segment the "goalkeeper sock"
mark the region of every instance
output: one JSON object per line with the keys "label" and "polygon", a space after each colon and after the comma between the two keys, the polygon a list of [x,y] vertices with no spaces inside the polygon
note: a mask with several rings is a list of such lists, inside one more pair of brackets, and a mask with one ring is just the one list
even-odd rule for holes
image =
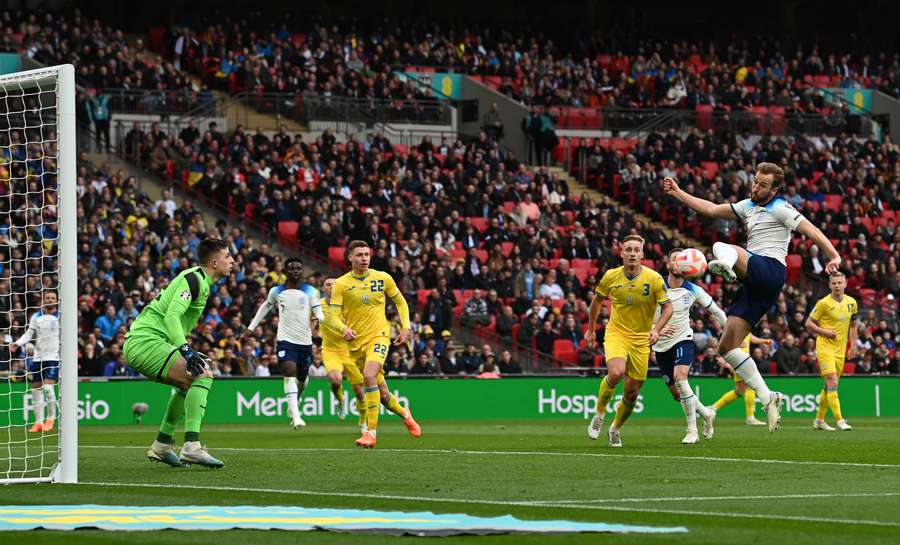
{"label": "goalkeeper sock", "polygon": [[388,401],[384,403],[385,405],[390,411],[404,419],[408,418],[408,412],[399,401],[397,396],[390,392]]}
{"label": "goalkeeper sock", "polygon": [[733,268],[738,258],[738,253],[733,247],[725,243],[717,242],[712,246],[713,253],[717,260],[723,261]]}
{"label": "goalkeeper sock", "polygon": [[715,402],[713,406],[715,410],[719,411],[724,407],[736,400],[739,396],[735,390],[731,390],[723,395]]}
{"label": "goalkeeper sock", "polygon": [[755,417],[755,412],[756,392],[750,389],[746,389],[744,393],[745,412],[747,418]]}
{"label": "goalkeeper sock", "polygon": [[42,388],[32,389],[32,405],[36,423],[41,423],[45,420],[44,399],[44,394]]}
{"label": "goalkeeper sock", "polygon": [[367,413],[366,408],[366,401],[364,396],[362,399],[358,398],[356,400],[356,406],[359,416],[358,422],[359,426],[361,426],[367,423],[366,416]]}
{"label": "goalkeeper sock", "polygon": [[830,390],[826,388],[826,397],[828,405],[832,412],[837,422],[843,420],[840,403],[838,395],[837,389]]}
{"label": "goalkeeper sock", "polygon": [[52,384],[44,384],[42,388],[44,395],[45,404],[47,408],[48,418],[55,421],[57,418],[57,401],[55,391],[55,386]]}
{"label": "goalkeeper sock", "polygon": [[696,405],[695,407],[696,398],[689,385],[687,380],[676,381],[676,387],[680,396],[680,402],[687,421],[687,430],[697,431],[696,416]]}
{"label": "goalkeeper sock", "polygon": [[824,389],[820,391],[819,398],[819,403],[817,412],[816,419],[820,421],[824,421],[826,415],[829,407],[826,392]]}
{"label": "goalkeeper sock", "polygon": [[770,402],[772,395],[770,391],[758,370],[756,363],[748,354],[739,348],[736,348],[725,354],[724,359],[743,380],[746,386],[755,391],[760,400],[764,406]]}
{"label": "goalkeeper sock", "polygon": [[293,420],[299,413],[298,389],[296,377],[284,377],[284,390],[287,401],[288,411],[288,416]]}
{"label": "goalkeeper sock", "polygon": [[615,387],[608,386],[607,377],[604,377],[601,381],[598,394],[597,411],[597,415],[605,415],[607,407],[615,391]]}
{"label": "goalkeeper sock", "polygon": [[200,377],[194,381],[187,392],[185,400],[185,442],[194,441],[200,441],[199,434],[203,418],[207,404],[207,398],[213,382],[213,379],[209,377]]}
{"label": "goalkeeper sock", "polygon": [[618,405],[616,412],[616,416],[613,425],[617,429],[621,428],[633,412],[635,404],[629,404],[623,397]]}
{"label": "goalkeeper sock", "polygon": [[377,429],[379,414],[380,398],[381,400],[380,392],[378,386],[365,387],[366,419],[368,431],[374,434]]}
{"label": "goalkeeper sock", "polygon": [[167,405],[166,410],[157,438],[158,442],[172,445],[174,433],[178,422],[184,415],[186,391],[177,391],[170,398]]}

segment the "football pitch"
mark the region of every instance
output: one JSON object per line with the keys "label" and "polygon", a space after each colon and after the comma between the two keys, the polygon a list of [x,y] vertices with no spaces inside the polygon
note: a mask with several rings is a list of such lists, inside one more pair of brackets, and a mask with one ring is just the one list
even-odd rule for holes
{"label": "football pitch", "polygon": [[[623,431],[624,448],[614,449],[585,437],[586,420],[566,420],[542,423],[508,420],[423,422],[424,437],[414,440],[396,419],[386,419],[379,431],[379,449],[366,452],[355,447],[356,429],[352,422],[316,423],[297,433],[273,424],[206,426],[202,436],[211,453],[226,461],[225,469],[172,468],[147,462],[144,452],[156,433],[153,426],[81,427],[79,485],[13,485],[0,487],[0,505],[81,504],[166,506],[191,505],[236,505],[352,508],[497,516],[510,514],[521,519],[557,519],[688,528],[689,534],[595,534],[464,536],[447,538],[453,543],[515,544],[546,543],[782,543],[799,544],[896,543],[900,522],[900,418],[854,419],[852,432],[813,432],[808,419],[786,418],[782,429],[770,436],[765,428],[749,428],[736,418],[719,420],[714,440],[691,446],[681,445],[683,419],[633,419]],[[435,543],[436,537],[396,537],[373,534],[247,530],[125,532],[79,531],[33,531],[25,535],[1,534],[5,543],[20,539],[29,544],[58,542],[151,544],[215,542],[219,545],[257,543],[382,543],[402,539],[402,543]]]}

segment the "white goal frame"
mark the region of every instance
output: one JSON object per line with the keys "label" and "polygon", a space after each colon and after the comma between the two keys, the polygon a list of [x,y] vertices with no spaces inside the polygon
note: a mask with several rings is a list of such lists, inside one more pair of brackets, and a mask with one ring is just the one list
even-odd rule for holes
{"label": "white goal frame", "polygon": [[0,479],[0,484],[35,482],[77,483],[78,470],[78,434],[77,405],[78,383],[77,360],[78,331],[77,272],[77,195],[76,190],[77,176],[76,157],[77,153],[76,128],[75,69],[71,64],[67,64],[8,74],[0,77],[0,87],[12,84],[29,86],[29,82],[37,82],[51,79],[56,81],[57,141],[58,227],[59,299],[61,345],[60,350],[59,401],[59,459],[47,477]]}

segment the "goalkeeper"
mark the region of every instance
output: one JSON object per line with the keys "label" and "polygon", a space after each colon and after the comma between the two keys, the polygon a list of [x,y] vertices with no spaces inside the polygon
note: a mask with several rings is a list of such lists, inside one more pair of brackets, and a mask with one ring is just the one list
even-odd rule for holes
{"label": "goalkeeper", "polygon": [[[148,459],[177,467],[193,463],[216,468],[224,466],[223,462],[208,454],[201,445],[199,433],[213,379],[212,371],[207,367],[208,357],[190,347],[186,337],[197,324],[204,311],[211,287],[218,280],[230,274],[234,262],[225,240],[205,239],[198,245],[197,254],[200,265],[183,271],[165,287],[155,299],[146,305],[125,336],[124,355],[128,364],[146,377],[176,387],[177,391],[169,400],[159,434],[147,453]],[[175,454],[173,436],[177,423],[184,416],[184,441],[180,457]]]}

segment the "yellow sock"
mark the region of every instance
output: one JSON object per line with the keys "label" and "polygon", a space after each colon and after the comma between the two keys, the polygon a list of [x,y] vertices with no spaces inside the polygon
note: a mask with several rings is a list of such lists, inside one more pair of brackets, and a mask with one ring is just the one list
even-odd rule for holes
{"label": "yellow sock", "polygon": [[616,411],[616,415],[613,426],[617,429],[622,427],[632,413],[634,409],[635,404],[628,404],[623,397],[618,406]]}
{"label": "yellow sock", "polygon": [[335,393],[338,400],[341,404],[342,406],[344,401],[345,395],[344,391],[342,387],[337,387],[336,392],[332,392]]}
{"label": "yellow sock", "polygon": [[365,398],[361,399],[356,398],[356,407],[359,414],[359,418],[358,422],[360,426],[367,423],[366,416],[367,411],[366,410],[366,402]]}
{"label": "yellow sock", "polygon": [[368,430],[374,433],[377,429],[379,415],[380,399],[380,392],[377,386],[367,387],[365,395],[366,409],[366,418]]}
{"label": "yellow sock", "polygon": [[605,414],[606,408],[613,395],[615,392],[615,387],[610,387],[605,376],[601,381],[598,396],[597,413],[602,415]]}
{"label": "yellow sock", "polygon": [[395,414],[405,419],[407,418],[407,411],[399,401],[397,397],[391,392],[388,402],[385,404],[388,409]]}
{"label": "yellow sock", "polygon": [[747,418],[755,417],[755,406],[756,396],[755,391],[751,389],[747,389],[744,393],[745,409]]}
{"label": "yellow sock", "polygon": [[722,396],[715,402],[713,406],[717,411],[734,401],[739,397],[735,390],[731,390]]}
{"label": "yellow sock", "polygon": [[832,390],[826,391],[826,396],[828,405],[832,412],[837,422],[843,420],[840,403],[837,390]]}
{"label": "yellow sock", "polygon": [[817,412],[816,417],[817,420],[824,420],[828,410],[829,406],[827,398],[826,392],[823,388],[819,395],[819,403]]}

